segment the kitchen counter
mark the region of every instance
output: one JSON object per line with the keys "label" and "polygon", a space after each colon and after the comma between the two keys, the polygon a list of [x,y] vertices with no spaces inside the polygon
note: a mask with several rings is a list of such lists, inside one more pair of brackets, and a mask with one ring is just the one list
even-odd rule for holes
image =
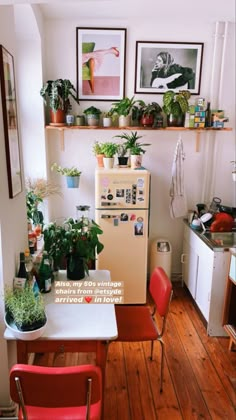
{"label": "kitchen counter", "polygon": [[208,230],[205,231],[192,228],[188,222],[187,219],[184,219],[184,223],[189,226],[190,229],[212,250],[216,252],[218,252],[226,250],[230,250],[235,251],[236,245],[236,231],[228,232],[211,232]]}

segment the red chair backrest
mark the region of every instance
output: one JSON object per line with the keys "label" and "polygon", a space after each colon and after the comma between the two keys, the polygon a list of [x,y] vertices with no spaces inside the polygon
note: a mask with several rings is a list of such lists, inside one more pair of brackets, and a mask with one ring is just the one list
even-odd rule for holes
{"label": "red chair backrest", "polygon": [[16,403],[20,403],[15,381],[15,377],[20,378],[21,388],[22,388],[25,405],[44,407],[73,407],[86,405],[88,386],[88,378],[92,378],[92,386],[91,405],[101,400],[102,390],[102,382],[101,371],[98,366],[88,365],[65,367],[46,367],[31,365],[17,364],[12,367],[10,374],[10,393],[11,397]]}
{"label": "red chair backrest", "polygon": [[149,288],[149,290],[154,301],[156,306],[156,308],[160,316],[164,317],[168,311],[169,303],[171,298],[172,292],[172,284],[169,278],[162,267],[156,267],[153,272],[151,276]]}

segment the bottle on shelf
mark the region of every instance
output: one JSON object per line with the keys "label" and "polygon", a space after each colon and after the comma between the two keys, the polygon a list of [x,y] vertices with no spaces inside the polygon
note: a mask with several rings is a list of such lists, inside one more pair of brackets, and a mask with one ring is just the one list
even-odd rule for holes
{"label": "bottle on shelf", "polygon": [[211,127],[212,123],[211,125],[211,115],[210,102],[207,102],[207,107],[205,111],[205,126],[206,128]]}
{"label": "bottle on shelf", "polygon": [[51,291],[52,273],[51,267],[47,251],[43,251],[43,254],[39,269],[38,276],[38,283],[40,292],[45,293],[47,293]]}
{"label": "bottle on shelf", "polygon": [[14,279],[14,281],[13,285],[14,289],[21,289],[25,287],[26,282],[28,279],[28,275],[25,263],[25,256],[24,252],[20,252],[20,261],[18,270],[17,275]]}

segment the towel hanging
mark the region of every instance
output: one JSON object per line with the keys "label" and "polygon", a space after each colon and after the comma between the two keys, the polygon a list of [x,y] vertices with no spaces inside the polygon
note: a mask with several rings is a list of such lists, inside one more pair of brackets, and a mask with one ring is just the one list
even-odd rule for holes
{"label": "towel hanging", "polygon": [[184,184],[184,161],[185,157],[181,135],[179,135],[175,151],[172,167],[172,174],[170,190],[170,213],[172,218],[176,218],[185,216],[188,212],[185,193]]}

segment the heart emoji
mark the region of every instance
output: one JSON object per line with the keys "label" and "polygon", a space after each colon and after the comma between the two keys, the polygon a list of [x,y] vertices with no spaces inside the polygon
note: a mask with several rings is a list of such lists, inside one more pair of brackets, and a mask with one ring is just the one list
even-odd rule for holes
{"label": "heart emoji", "polygon": [[90,296],[86,297],[85,296],[85,301],[88,303],[90,303],[92,299],[92,297],[88,297]]}

